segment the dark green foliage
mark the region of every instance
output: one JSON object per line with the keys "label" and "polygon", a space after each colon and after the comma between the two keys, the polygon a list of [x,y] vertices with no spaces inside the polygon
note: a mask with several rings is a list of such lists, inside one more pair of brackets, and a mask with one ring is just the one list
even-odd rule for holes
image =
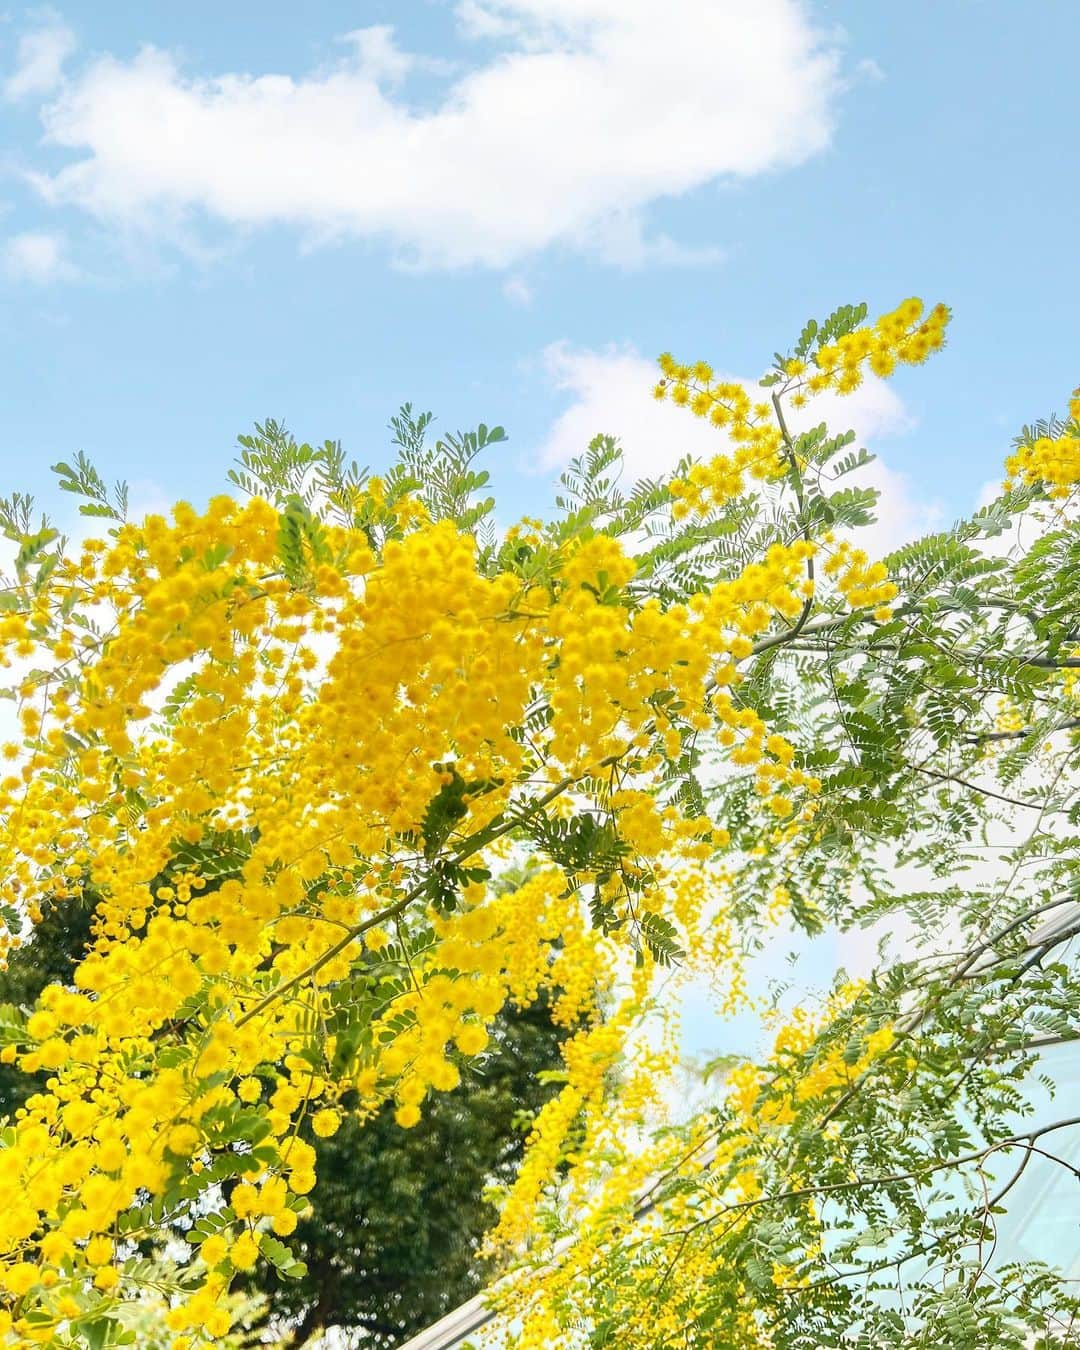
{"label": "dark green foliage", "polygon": [[[49,983],[70,983],[73,970],[80,961],[90,935],[92,912],[91,905],[70,901],[48,910],[35,928],[33,941],[18,949],[10,956],[7,970],[0,972],[0,1004],[30,1010],[40,992]],[[31,1095],[43,1087],[47,1074],[27,1075],[14,1066],[0,1064],[0,1118],[10,1115]]]}
{"label": "dark green foliage", "polygon": [[[489,792],[500,785],[499,780],[464,780],[453,764],[434,764],[433,769],[443,772],[449,779],[434,796],[428,806],[422,826],[423,855],[429,860],[437,856],[461,820],[468,814],[469,802],[474,798]],[[467,878],[471,880],[486,879],[486,873],[484,877]]]}

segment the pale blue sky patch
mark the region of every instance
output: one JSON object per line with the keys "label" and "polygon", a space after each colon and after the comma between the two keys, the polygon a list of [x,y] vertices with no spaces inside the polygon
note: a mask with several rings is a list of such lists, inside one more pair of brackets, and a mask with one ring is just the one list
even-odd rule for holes
{"label": "pale blue sky patch", "polygon": [[[619,432],[635,468],[669,459],[691,434],[673,409],[653,431],[596,397],[608,354],[612,387],[627,389],[628,353],[647,365],[665,347],[753,377],[810,316],[859,298],[882,310],[911,292],[950,302],[957,312],[948,352],[892,384],[905,418],[880,446],[907,499],[890,512],[890,536],[931,515],[966,511],[1020,424],[1060,406],[1076,379],[1074,252],[1078,217],[1074,93],[1057,56],[1078,49],[1080,10],[1068,0],[867,6],[851,0],[676,0],[662,9],[644,0],[494,0],[345,3],[131,6],[106,2],[13,11],[0,29],[3,135],[0,248],[6,419],[0,450],[6,482],[49,493],[47,464],[84,448],[109,476],[154,477],[165,494],[204,497],[221,485],[236,433],[271,415],[310,439],[339,436],[359,458],[386,461],[386,420],[404,399],[435,410],[441,426],[501,421],[512,438],[495,467],[507,519],[537,500],[536,471],[550,477],[558,429]],[[544,353],[595,354],[593,391],[584,393]]]}

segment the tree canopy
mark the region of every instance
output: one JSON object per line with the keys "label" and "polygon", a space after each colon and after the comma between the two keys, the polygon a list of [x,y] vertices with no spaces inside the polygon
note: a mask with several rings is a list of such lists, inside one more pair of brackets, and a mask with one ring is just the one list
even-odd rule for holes
{"label": "tree canopy", "polygon": [[[1053,1345],[1068,1337],[1080,1304],[1058,1270],[994,1265],[994,1230],[1015,1181],[1034,1154],[1057,1157],[1076,1112],[1033,1120],[1027,1085],[1043,1040],[1077,1035],[1077,866],[1080,628],[1080,394],[1063,418],[1024,429],[997,499],[954,527],[873,561],[856,541],[876,507],[854,435],[805,422],[817,398],[922,362],[943,345],[949,312],[910,300],[872,322],[853,305],[809,325],[753,390],[665,355],[656,394],[717,427],[717,456],[623,489],[615,441],[600,435],[565,473],[553,516],[497,532],[478,455],[504,435],[495,427],[430,441],[430,419],[406,408],[393,422],[398,459],[382,477],[359,470],[335,443],[302,446],[271,422],[245,440],[232,495],[137,521],[84,458],[57,468],[105,533],[71,548],[17,495],[0,512],[17,551],[0,615],[18,730],[4,750],[1,900],[13,949],[30,923],[93,892],[92,945],[74,973],[44,988],[32,1013],[4,1012],[5,1062],[48,1077],[2,1135],[1,1330],[17,1342],[103,1345],[120,1338],[133,1300],[153,1296],[179,1350],[228,1334],[233,1282],[266,1261],[285,1279],[304,1277],[296,1240],[316,1184],[316,1139],[359,1128],[414,1130],[487,1054],[498,1016],[541,1003],[565,1032],[559,1088],[539,1110],[488,1244],[512,1271],[494,1292],[511,1313],[497,1334],[513,1346]],[[705,973],[728,1010],[747,1005],[746,958],[782,923],[808,931],[873,923],[905,940],[864,977],[839,977],[822,1002],[778,1016],[769,1058],[733,1065],[706,1111],[680,1120],[666,1091],[679,1040],[667,1014],[673,980]],[[169,1281],[149,1282],[138,1246],[181,1230],[190,1253]]]}

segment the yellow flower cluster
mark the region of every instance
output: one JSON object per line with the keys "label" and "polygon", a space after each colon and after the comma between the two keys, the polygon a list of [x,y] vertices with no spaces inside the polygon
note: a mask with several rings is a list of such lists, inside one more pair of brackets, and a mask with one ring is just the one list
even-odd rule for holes
{"label": "yellow flower cluster", "polygon": [[747,489],[747,474],[760,481],[774,479],[782,474],[784,466],[779,446],[780,436],[777,429],[776,434],[763,438],[764,450],[759,443],[751,447],[741,447],[732,454],[722,454],[715,456],[707,462],[694,464],[684,478],[673,480],[669,488],[674,501],[672,513],[675,520],[683,520],[693,513],[702,518],[743,494]]}
{"label": "yellow flower cluster", "polygon": [[[823,567],[824,574],[834,578],[838,590],[853,609],[873,608],[873,618],[886,623],[892,616],[891,602],[898,594],[898,587],[888,579],[888,570],[883,562],[871,563],[866,553],[844,540],[836,545]],[[825,543],[833,543],[832,536],[826,536]]]}
{"label": "yellow flower cluster", "polygon": [[943,346],[950,313],[945,305],[939,304],[924,315],[924,303],[913,296],[904,301],[893,311],[881,315],[872,326],[859,327],[830,343],[820,346],[812,358],[815,369],[812,373],[806,362],[796,359],[786,362],[785,371],[790,381],[784,390],[792,392],[793,406],[800,407],[807,397],[830,389],[840,394],[849,394],[859,387],[867,370],[880,377],[890,376],[898,364],[920,364]]}
{"label": "yellow flower cluster", "polygon": [[702,361],[691,367],[676,363],[669,353],[658,358],[663,377],[652,390],[658,400],[670,399],[676,406],[687,407],[697,416],[707,418],[713,426],[724,430],[736,447],[732,454],[721,454],[706,463],[694,464],[685,478],[671,483],[674,518],[679,521],[693,512],[703,516],[745,492],[748,476],[763,482],[782,473],[782,431],[768,402],[753,401],[741,383],[715,380],[710,366]]}
{"label": "yellow flower cluster", "polygon": [[[786,1127],[870,1071],[896,1041],[892,1025],[871,1026],[858,1019],[851,1033],[861,1036],[861,1054],[851,1062],[830,1041],[815,1053],[822,1031],[850,1009],[866,988],[854,981],[837,989],[815,1013],[798,1009],[777,1030],[767,1064],[738,1063],[726,1072],[722,1123],[711,1110],[694,1119],[688,1132],[660,1129],[644,1144],[626,1118],[593,1151],[576,1184],[560,1196],[568,1229],[556,1262],[549,1262],[549,1249],[541,1243],[533,1260],[497,1291],[506,1346],[519,1350],[575,1344],[569,1329],[613,1307],[628,1313],[620,1325],[619,1345],[638,1350],[677,1344],[687,1327],[708,1316],[725,1257],[710,1236],[734,1237],[756,1224],[754,1202],[762,1198],[764,1170]],[[725,1318],[722,1342],[741,1350],[760,1350],[765,1343],[756,1314],[763,1296],[739,1268],[727,1272],[745,1315]],[[806,1280],[799,1270],[820,1256],[822,1229],[812,1195],[803,1202],[811,1236],[800,1252],[772,1265],[774,1287],[791,1288]],[[793,1175],[786,1184],[797,1190],[801,1180]]]}
{"label": "yellow flower cluster", "polygon": [[[774,544],[740,572],[672,602],[617,538],[583,528],[567,538],[529,519],[515,537],[540,563],[493,562],[469,534],[371,479],[358,509],[380,513],[378,530],[316,521],[300,507],[222,498],[125,525],[13,588],[0,622],[0,662],[13,672],[17,727],[0,768],[0,902],[12,925],[0,938],[0,958],[49,907],[87,896],[96,906],[91,939],[69,985],[50,985],[0,1059],[47,1077],[0,1140],[0,1337],[47,1345],[138,1293],[134,1243],[154,1237],[158,1214],[193,1222],[194,1278],[164,1312],[175,1350],[191,1350],[228,1332],[231,1282],[289,1239],[316,1183],[314,1143],[389,1102],[401,1128],[415,1126],[431,1094],[454,1089],[466,1059],[484,1054],[502,1009],[543,1000],[566,1033],[563,1088],[539,1113],[494,1241],[520,1244],[558,1175],[572,1206],[597,1222],[533,1308],[574,1303],[602,1241],[621,1240],[634,1196],[654,1168],[683,1165],[670,1138],[629,1156],[625,1144],[662,1112],[661,1086],[677,1052],[670,1020],[658,1046],[641,1035],[670,933],[693,967],[723,971],[718,994],[730,1008],[745,998],[745,977],[728,904],[728,831],[671,790],[671,769],[694,747],[752,774],[762,822],[758,852],[786,849],[814,814],[820,782],[801,768],[795,746],[738,697],[741,663],[805,619],[813,602],[814,539]],[[672,485],[673,515],[705,514],[796,463],[780,412],[702,365],[684,368],[665,356],[658,392],[726,431],[734,447]],[[862,369],[921,359],[940,344],[947,313],[905,306],[817,353],[818,373],[790,370],[786,389],[852,388]],[[755,1150],[805,1099],[759,1109],[762,1074],[746,1065],[729,1076],[730,1135],[714,1154],[733,1179],[705,1208],[756,1195]],[[861,552],[841,543],[823,568],[852,606],[886,617],[897,588]],[[520,883],[503,890],[495,874],[524,835],[538,858]],[[707,1257],[695,1248],[677,1275],[686,1311],[706,1285]],[[664,1310],[628,1346],[675,1343],[680,1323]],[[559,1344],[551,1317],[528,1314],[521,1344]],[[824,1094],[849,1067],[821,1060],[804,1091]],[[762,902],[767,922],[779,920],[792,897],[779,885]],[[665,1214],[677,1224],[698,1222],[690,1189]],[[733,1319],[731,1345],[756,1345],[752,1314]],[[612,847],[578,861],[572,841],[600,836]],[[607,1089],[617,1065],[624,1078],[614,1107]]]}
{"label": "yellow flower cluster", "polygon": [[[755,401],[740,382],[716,380],[709,364],[683,365],[666,352],[659,359],[662,376],[652,391],[658,400],[668,399],[725,431],[736,448],[690,468],[685,477],[670,484],[675,520],[716,511],[748,490],[748,479],[766,481],[781,477],[795,460],[777,401]],[[801,408],[810,396],[828,390],[847,395],[859,387],[867,369],[882,377],[890,375],[898,364],[919,364],[944,345],[949,310],[940,303],[924,316],[923,301],[912,297],[890,312],[881,315],[872,326],[859,327],[818,348],[812,358],[813,368],[803,359],[792,359],[783,366],[784,381],[776,396],[790,396],[792,407]]]}
{"label": "yellow flower cluster", "polygon": [[[1028,484],[1043,484],[1052,499],[1062,499],[1068,497],[1080,482],[1080,434],[1071,432],[1057,437],[1041,437],[1022,445],[1006,459],[1005,466],[1009,476],[1004,485],[1007,491],[1016,479]],[[1080,390],[1075,390],[1070,401],[1070,416],[1074,424],[1080,425]]]}
{"label": "yellow flower cluster", "polygon": [[[615,979],[632,922],[602,937],[564,871],[547,868],[504,895],[478,878],[500,859],[501,836],[543,809],[553,820],[585,805],[613,822],[624,851],[623,874],[593,881],[617,909],[632,881],[636,914],[673,914],[691,956],[731,949],[705,892],[688,882],[728,841],[719,824],[657,801],[657,783],[688,737],[705,737],[753,771],[769,817],[796,820],[819,785],[795,765],[795,749],[729,692],[756,637],[800,613],[807,542],[775,547],[741,574],[672,606],[631,597],[636,563],[608,536],[577,538],[562,547],[547,586],[480,568],[473,538],[418,511],[399,513],[408,525],[377,554],[363,530],[324,526],[283,557],[283,516],[266,502],[216,498],[202,515],[185,506],[122,528],[53,568],[34,595],[0,622],[3,658],[37,665],[16,687],[22,741],[11,744],[0,786],[0,900],[27,918],[89,891],[97,905],[93,939],[70,987],[50,985],[4,1060],[49,1076],[0,1147],[0,1309],[18,1338],[49,1344],[78,1319],[135,1294],[124,1243],[152,1235],[154,1222],[133,1209],[149,1196],[175,1215],[200,1216],[224,1179],[233,1189],[200,1243],[201,1277],[166,1313],[179,1349],[215,1339],[229,1327],[231,1273],[251,1269],[270,1236],[288,1238],[316,1183],[314,1150],[302,1133],[334,1134],[353,1090],[361,1118],[389,1099],[403,1128],[416,1123],[428,1094],[455,1087],[462,1058],[482,1054],[501,1008],[546,997],[568,1030],[566,1088],[538,1122],[506,1231],[519,1231],[585,1110],[602,1130],[605,1069],[619,1057],[655,973],[646,951],[623,1012],[599,1023],[599,1002]],[[447,910],[429,871],[434,862],[479,868]],[[384,997],[362,1036],[350,1040],[348,1011],[372,980]],[[644,1064],[626,1101],[640,1115],[659,1075]]]}
{"label": "yellow flower cluster", "polygon": [[[864,1075],[895,1043],[895,1031],[891,1024],[886,1023],[864,1033],[862,1051],[855,1060],[845,1058],[846,1042],[817,1055],[808,1068],[801,1059],[813,1046],[822,1029],[831,1023],[863,993],[865,985],[853,980],[834,993],[816,1015],[804,1009],[796,1009],[775,1034],[772,1061],[780,1073],[789,1075],[792,1097],[796,1103],[827,1099],[833,1089],[847,1087]],[[766,1123],[777,1121],[777,1107],[773,1103],[765,1114]],[[782,1114],[787,1104],[783,1103],[779,1109]]]}
{"label": "yellow flower cluster", "polygon": [[[1003,698],[997,701],[993,723],[993,730],[998,733],[1006,733],[1010,735],[1021,731],[1025,724],[1025,718],[1022,712],[1013,701]],[[985,745],[988,751],[993,749],[995,743],[990,741]]]}

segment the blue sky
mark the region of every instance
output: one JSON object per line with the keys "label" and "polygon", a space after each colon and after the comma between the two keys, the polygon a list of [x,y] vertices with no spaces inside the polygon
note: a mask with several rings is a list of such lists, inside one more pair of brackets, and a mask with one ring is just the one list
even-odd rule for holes
{"label": "blue sky", "polygon": [[620,433],[637,468],[657,467],[699,441],[673,409],[658,423],[643,403],[648,361],[665,348],[750,376],[814,314],[862,297],[878,310],[913,292],[957,311],[948,352],[850,413],[892,471],[896,534],[968,508],[1017,426],[1062,404],[1080,375],[1076,360],[1077,112],[1068,59],[1080,46],[1080,8],[1071,0],[927,0],[896,6],[841,0],[671,0],[666,10],[643,0],[417,0],[371,3],[141,5],[101,0],[9,12],[0,26],[0,293],[4,311],[2,482],[55,500],[46,466],[83,448],[107,474],[141,483],[144,498],[203,497],[221,484],[239,431],[275,415],[305,438],[339,437],[360,460],[386,461],[386,420],[405,398],[436,411],[441,426],[501,421],[512,436],[496,467],[507,519],[547,497],[551,472],[596,429]]}

